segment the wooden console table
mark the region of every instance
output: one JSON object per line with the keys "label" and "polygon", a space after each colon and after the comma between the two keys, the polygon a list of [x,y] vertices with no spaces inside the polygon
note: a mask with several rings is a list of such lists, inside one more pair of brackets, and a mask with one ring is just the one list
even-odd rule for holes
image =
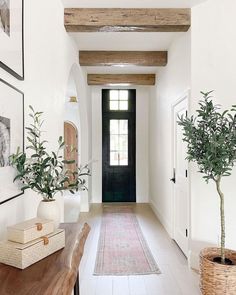
{"label": "wooden console table", "polygon": [[0,294],[3,295],[71,295],[74,288],[74,294],[79,295],[79,280],[78,269],[84,250],[84,245],[90,230],[89,225],[85,223],[82,229],[80,224],[76,223],[64,223],[59,227],[65,229],[66,237],[66,245],[64,249],[60,250],[35,264],[23,270],[20,270],[0,263]]}

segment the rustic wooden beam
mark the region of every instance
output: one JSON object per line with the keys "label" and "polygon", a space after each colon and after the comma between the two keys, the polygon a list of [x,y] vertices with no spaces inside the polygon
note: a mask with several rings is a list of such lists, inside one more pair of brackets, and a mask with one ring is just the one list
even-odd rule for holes
{"label": "rustic wooden beam", "polygon": [[170,9],[163,9],[152,8],[146,9],[139,8],[137,9],[129,8],[66,8],[64,12],[64,22],[67,32],[184,32],[188,30],[191,24],[191,9],[182,9],[178,8]]}
{"label": "rustic wooden beam", "polygon": [[167,51],[79,51],[79,61],[81,66],[111,66],[124,65],[147,66],[165,66],[167,63]]}
{"label": "rustic wooden beam", "polygon": [[88,74],[87,77],[87,81],[88,85],[100,86],[121,85],[150,85],[148,86],[155,85],[156,74]]}

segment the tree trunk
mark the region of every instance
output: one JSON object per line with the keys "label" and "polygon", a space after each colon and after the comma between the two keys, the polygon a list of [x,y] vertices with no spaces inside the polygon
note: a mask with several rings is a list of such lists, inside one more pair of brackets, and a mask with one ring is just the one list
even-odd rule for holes
{"label": "tree trunk", "polygon": [[217,191],[220,197],[220,207],[221,225],[221,263],[224,264],[225,264],[225,220],[224,203],[224,195],[221,190],[220,185],[221,181],[221,177],[219,177],[216,181],[216,183]]}

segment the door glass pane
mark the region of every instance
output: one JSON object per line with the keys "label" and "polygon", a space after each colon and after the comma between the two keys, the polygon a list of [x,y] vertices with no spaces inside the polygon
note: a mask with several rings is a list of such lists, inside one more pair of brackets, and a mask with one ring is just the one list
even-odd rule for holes
{"label": "door glass pane", "polygon": [[119,135],[110,135],[110,151],[119,151]]}
{"label": "door glass pane", "polygon": [[124,111],[129,109],[128,96],[128,90],[110,90],[109,107],[110,110],[113,111]]}
{"label": "door glass pane", "polygon": [[123,135],[128,134],[128,120],[119,120],[120,130],[119,129],[120,133],[121,134],[125,134]]}
{"label": "door glass pane", "polygon": [[119,101],[119,110],[128,110],[128,101]]}
{"label": "door glass pane", "polygon": [[117,90],[111,90],[110,93],[110,100],[112,100],[115,101],[113,100],[118,101],[119,99],[119,91]]}
{"label": "door glass pane", "polygon": [[110,120],[110,165],[113,166],[127,166],[128,164],[128,120]]}
{"label": "door glass pane", "polygon": [[119,165],[119,153],[117,152],[110,152],[110,164],[111,166],[115,166]]}
{"label": "door glass pane", "polygon": [[110,110],[119,110],[119,101],[110,101]]}
{"label": "door glass pane", "polygon": [[119,92],[120,96],[120,100],[123,100],[128,101],[128,90],[120,90],[120,94]]}
{"label": "door glass pane", "polygon": [[120,135],[119,138],[119,151],[127,151],[128,149],[128,135]]}
{"label": "door glass pane", "polygon": [[123,166],[127,166],[128,164],[128,153],[126,152],[121,152],[120,155],[120,160],[119,158],[120,162],[120,165]]}
{"label": "door glass pane", "polygon": [[[110,120],[110,134],[119,134],[119,120],[115,120]],[[120,120],[121,121],[127,121],[125,120]]]}

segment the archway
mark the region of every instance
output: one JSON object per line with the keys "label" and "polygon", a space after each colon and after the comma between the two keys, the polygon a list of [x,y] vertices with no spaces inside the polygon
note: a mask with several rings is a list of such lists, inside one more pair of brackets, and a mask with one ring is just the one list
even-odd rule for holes
{"label": "archway", "polygon": [[[66,92],[65,101],[64,124],[64,132],[69,134],[64,134],[66,143],[68,147],[71,146],[75,147],[76,152],[69,155],[65,151],[65,158],[69,157],[69,156],[75,160],[77,165],[83,165],[87,163],[89,158],[89,139],[88,132],[89,128],[87,111],[88,113],[87,102],[87,89],[86,82],[84,78],[83,73],[76,63],[74,64],[70,70]],[[80,211],[89,211],[89,199],[87,190],[74,195],[72,197],[68,191],[65,195],[65,221],[76,221],[75,219],[79,212]],[[70,168],[76,169],[76,167],[70,167]],[[68,215],[70,215],[70,218],[68,220]],[[72,214],[74,218],[71,218]]]}

